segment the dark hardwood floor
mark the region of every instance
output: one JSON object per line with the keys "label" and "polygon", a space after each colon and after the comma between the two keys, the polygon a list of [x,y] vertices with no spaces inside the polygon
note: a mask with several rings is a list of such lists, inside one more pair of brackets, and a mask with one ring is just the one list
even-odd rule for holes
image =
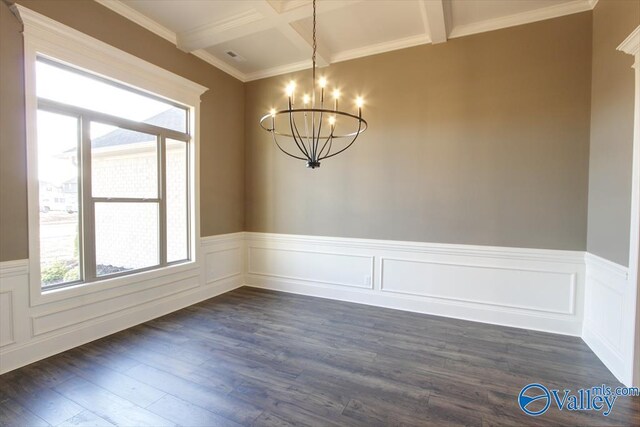
{"label": "dark hardwood floor", "polygon": [[619,397],[609,418],[594,412],[567,412],[552,408],[537,418],[524,415],[516,401],[522,387],[534,381],[561,390],[607,384],[620,385],[580,339],[575,338],[255,289],[243,288],[3,375],[0,393],[0,426],[174,425],[195,426],[311,426],[446,425],[640,425],[640,398]]}

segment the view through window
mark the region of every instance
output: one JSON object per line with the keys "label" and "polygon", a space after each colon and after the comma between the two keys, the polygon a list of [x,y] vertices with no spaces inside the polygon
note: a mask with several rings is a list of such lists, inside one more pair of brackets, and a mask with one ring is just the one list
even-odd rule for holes
{"label": "view through window", "polygon": [[189,108],[164,99],[44,58],[38,58],[36,65],[36,91],[38,99],[37,128],[40,258],[42,287],[49,288],[88,282],[186,261],[190,259],[189,242],[189,142]]}

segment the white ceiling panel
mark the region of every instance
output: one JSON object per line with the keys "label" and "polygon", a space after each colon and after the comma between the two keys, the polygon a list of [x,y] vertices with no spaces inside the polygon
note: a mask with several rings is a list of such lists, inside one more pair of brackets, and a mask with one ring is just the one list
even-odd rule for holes
{"label": "white ceiling panel", "polygon": [[219,22],[247,11],[253,7],[250,1],[236,0],[120,0],[126,5],[145,15],[158,23],[176,33],[186,31],[214,22]]}
{"label": "white ceiling panel", "polygon": [[[354,3],[346,7],[328,12],[318,16],[317,31],[319,41],[331,54],[335,54],[400,39],[418,35],[425,35],[425,26],[418,1],[412,0],[377,0]],[[296,29],[307,37],[311,37],[312,31],[312,18],[308,18],[292,23]]]}
{"label": "white ceiling panel", "polygon": [[452,22],[457,26],[467,25],[489,20],[496,19],[512,15],[555,6],[564,3],[572,2],[574,0],[474,0],[451,0],[451,4]]}
{"label": "white ceiling panel", "polygon": [[[312,0],[94,0],[174,43],[181,49],[199,57],[243,81],[251,80],[308,68],[310,63],[312,36]],[[443,44],[448,39],[548,19],[592,9],[598,0],[318,0],[318,65],[324,66],[332,63],[430,42]],[[238,62],[227,55],[228,50],[240,56],[244,59]]]}
{"label": "white ceiling panel", "polygon": [[[284,64],[295,63],[311,58],[311,48],[306,52],[301,51],[284,35],[275,28],[264,31],[233,40],[211,47],[204,49],[208,52],[223,60],[230,65],[237,68],[244,73],[254,73],[264,69],[268,69],[280,66]],[[237,61],[231,58],[227,53],[230,50],[241,56],[245,60],[241,61]]]}

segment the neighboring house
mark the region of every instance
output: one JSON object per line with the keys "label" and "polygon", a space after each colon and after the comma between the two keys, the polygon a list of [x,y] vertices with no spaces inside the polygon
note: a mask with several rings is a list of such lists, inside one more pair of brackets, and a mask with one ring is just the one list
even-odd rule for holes
{"label": "neighboring house", "polygon": [[[155,136],[123,129],[117,129],[92,141],[92,192],[94,197],[142,198],[151,199],[158,198],[157,178],[158,168],[157,142]],[[95,204],[96,255],[98,264],[130,269],[144,268],[158,264],[159,244],[158,237],[159,220],[157,203],[120,203],[108,202]],[[176,243],[168,246],[168,260],[186,259],[185,249],[187,244],[186,174],[174,172],[187,170],[186,144],[167,141],[167,212],[168,220],[167,241]],[[144,122],[175,129],[186,118],[173,108]],[[126,243],[131,239],[136,239],[136,250]]]}
{"label": "neighboring house", "polygon": [[40,209],[42,212],[57,211],[65,211],[69,213],[77,212],[78,208],[77,180],[74,178],[59,184],[46,181],[41,181],[39,187],[39,193]]}

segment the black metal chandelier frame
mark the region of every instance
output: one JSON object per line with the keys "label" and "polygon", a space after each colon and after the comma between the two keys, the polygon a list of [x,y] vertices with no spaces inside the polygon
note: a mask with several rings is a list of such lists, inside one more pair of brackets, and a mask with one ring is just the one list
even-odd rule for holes
{"label": "black metal chandelier frame", "polygon": [[[288,101],[288,108],[281,110],[272,109],[270,113],[263,116],[260,120],[260,126],[265,130],[271,133],[274,143],[285,154],[293,158],[305,161],[308,168],[314,169],[320,166],[320,161],[338,155],[351,147],[361,133],[367,129],[368,123],[362,116],[362,98],[358,97],[356,103],[358,109],[357,115],[337,109],[339,93],[336,88],[334,92],[334,109],[325,108],[325,93],[326,79],[322,78],[319,82],[320,90],[320,106],[316,109],[316,92],[315,88],[316,78],[316,53],[317,49],[316,34],[316,0],[313,0],[313,37],[312,76],[313,88],[311,97],[304,95],[304,108],[295,108],[295,85],[292,81],[287,89]],[[341,134],[336,133],[338,117],[341,123],[351,122],[355,131]],[[288,130],[284,131],[275,129],[278,116],[284,118],[288,124]],[[332,153],[334,139],[352,139]],[[292,139],[295,145],[290,144],[293,153],[284,147],[279,137]],[[298,124],[298,116],[303,116],[305,134],[300,132]],[[328,117],[328,132],[322,133],[324,117]],[[310,101],[311,107],[305,107]]]}

